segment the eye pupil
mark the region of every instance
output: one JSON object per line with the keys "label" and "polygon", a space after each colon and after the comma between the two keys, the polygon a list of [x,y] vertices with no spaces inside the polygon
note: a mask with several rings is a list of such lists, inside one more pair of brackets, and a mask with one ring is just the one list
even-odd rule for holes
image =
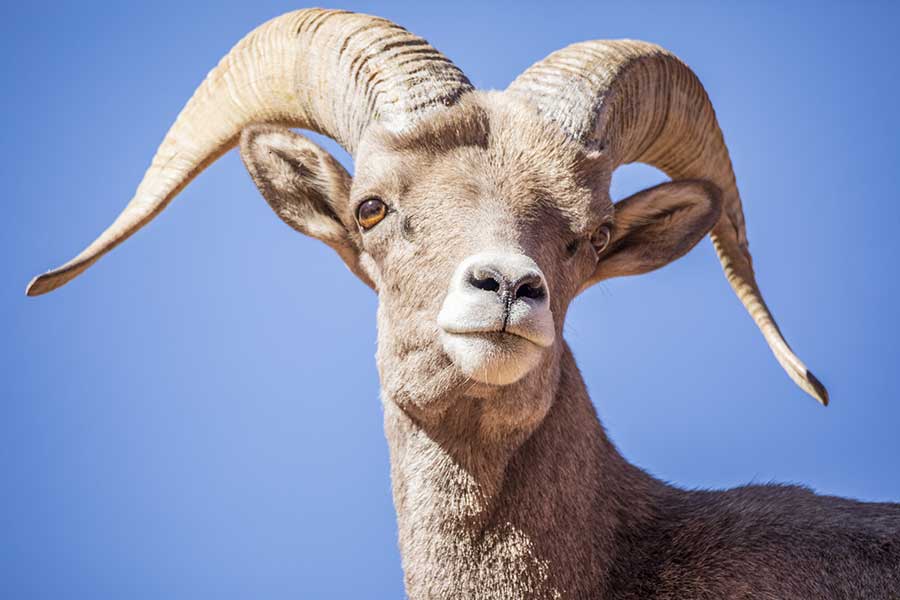
{"label": "eye pupil", "polygon": [[371,228],[378,224],[387,214],[387,207],[383,201],[377,198],[371,198],[361,203],[357,210],[357,219],[361,227],[366,230]]}

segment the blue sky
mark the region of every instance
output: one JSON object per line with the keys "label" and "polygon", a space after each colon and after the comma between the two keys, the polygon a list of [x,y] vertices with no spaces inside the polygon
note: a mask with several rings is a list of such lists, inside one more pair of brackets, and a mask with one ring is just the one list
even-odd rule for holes
{"label": "blue sky", "polygon": [[[329,249],[283,225],[261,199],[233,151],[197,179],[160,218],[69,286],[50,296],[27,300],[22,291],[30,277],[69,258],[110,222],[128,200],[169,124],[208,70],[250,28],[299,5],[260,0],[253,2],[64,3],[56,6],[4,6],[0,38],[5,126],[0,145],[7,189],[0,247],[0,468],[0,596],[11,598],[400,598],[403,590],[374,356],[376,296],[351,275]],[[666,45],[696,70],[713,99],[735,166],[760,284],[789,341],[831,390],[833,405],[825,410],[797,389],[783,373],[728,286],[707,240],[678,263],[650,275],[607,282],[577,299],[565,330],[604,424],[624,455],[656,476],[686,487],[725,487],[750,482],[804,482],[822,493],[900,502],[900,366],[897,261],[900,257],[900,138],[898,9],[890,3],[792,3],[551,3],[347,3],[342,6],[391,18],[431,41],[459,65],[479,87],[502,88],[527,66],[558,47],[584,39],[633,37]],[[654,169],[632,165],[617,172],[612,192],[618,198],[663,180]]]}

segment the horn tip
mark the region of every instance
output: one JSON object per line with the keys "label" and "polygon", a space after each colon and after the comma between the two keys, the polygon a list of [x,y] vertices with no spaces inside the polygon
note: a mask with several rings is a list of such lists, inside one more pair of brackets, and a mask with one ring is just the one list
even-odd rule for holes
{"label": "horn tip", "polygon": [[27,286],[25,291],[27,296],[32,297],[42,295],[55,289],[63,283],[57,281],[59,280],[53,277],[53,271],[34,277]]}
{"label": "horn tip", "polygon": [[825,387],[810,370],[806,370],[805,377],[814,391],[813,396],[822,405],[827,407],[829,404],[829,395],[827,390]]}
{"label": "horn tip", "polygon": [[31,280],[26,288],[26,295],[30,297],[42,295],[50,292],[62,286],[71,280],[76,277],[96,261],[96,258],[89,260],[74,260],[56,269],[51,270],[35,277]]}

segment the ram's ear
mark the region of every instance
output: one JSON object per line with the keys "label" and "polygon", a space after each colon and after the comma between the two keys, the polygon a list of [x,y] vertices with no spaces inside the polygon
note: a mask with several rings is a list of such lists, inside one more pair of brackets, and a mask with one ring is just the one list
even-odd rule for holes
{"label": "ram's ear", "polygon": [[375,287],[359,265],[359,249],[354,219],[349,204],[349,198],[352,179],[343,166],[326,151],[308,139],[284,127],[268,125],[254,125],[242,130],[240,149],[241,157],[258,189],[277,215],[287,224],[296,230],[324,242],[337,251],[348,267],[370,287]]}
{"label": "ram's ear", "polygon": [[705,181],[678,181],[665,183],[638,193],[615,204],[615,222],[604,248],[600,249],[597,268],[587,285],[612,277],[642,274],[659,268],[681,257],[696,245],[712,228],[718,220],[721,209],[720,193],[717,187]]}

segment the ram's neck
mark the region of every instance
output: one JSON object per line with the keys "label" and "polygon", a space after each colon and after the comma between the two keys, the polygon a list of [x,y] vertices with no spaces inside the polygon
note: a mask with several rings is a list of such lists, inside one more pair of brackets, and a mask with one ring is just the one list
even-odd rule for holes
{"label": "ram's neck", "polygon": [[626,505],[633,515],[647,499],[653,481],[626,463],[607,440],[568,347],[562,354],[561,375],[551,410],[536,431],[520,447],[510,450],[454,437],[449,440],[423,429],[387,398],[385,404],[385,425],[391,453],[393,487],[407,590],[411,598],[551,598],[592,597],[602,591],[616,537]]}

